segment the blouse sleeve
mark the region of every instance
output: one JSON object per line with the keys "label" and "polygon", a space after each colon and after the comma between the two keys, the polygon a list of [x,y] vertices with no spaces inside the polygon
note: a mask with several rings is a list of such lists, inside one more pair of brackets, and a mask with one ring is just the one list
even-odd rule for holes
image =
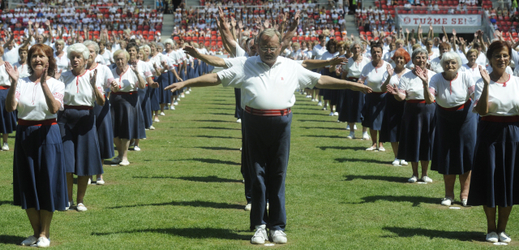
{"label": "blouse sleeve", "polygon": [[50,88],[50,90],[54,98],[60,102],[60,111],[64,110],[64,102],[63,102],[65,90],[65,84],[61,81],[57,80],[53,80],[53,84],[52,85],[48,85]]}

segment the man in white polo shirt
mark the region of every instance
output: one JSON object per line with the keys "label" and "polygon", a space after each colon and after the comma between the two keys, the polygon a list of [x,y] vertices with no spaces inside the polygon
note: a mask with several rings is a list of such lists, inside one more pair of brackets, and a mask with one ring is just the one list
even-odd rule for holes
{"label": "man in white polo shirt", "polygon": [[[317,86],[321,88],[340,89],[350,89],[370,93],[372,88],[356,83],[321,75],[305,69],[298,63],[290,59],[279,57],[281,50],[281,34],[275,29],[265,29],[256,38],[255,46],[259,55],[247,58],[242,57],[243,63],[237,63],[232,67],[219,72],[202,76],[182,82],[174,83],[164,89],[174,91],[187,87],[194,87],[213,86],[221,84],[226,87],[241,88],[245,110],[243,115],[244,123],[244,132],[248,149],[248,164],[252,179],[252,208],[250,217],[251,229],[255,227],[256,231],[250,242],[256,244],[263,244],[268,239],[267,232],[267,226],[270,231],[270,240],[275,243],[282,244],[288,242],[284,231],[286,224],[285,197],[285,179],[289,157],[290,139],[290,126],[292,117],[291,108],[294,104],[296,99],[294,94],[296,89]],[[266,210],[266,198],[268,194],[270,205],[268,216]]]}

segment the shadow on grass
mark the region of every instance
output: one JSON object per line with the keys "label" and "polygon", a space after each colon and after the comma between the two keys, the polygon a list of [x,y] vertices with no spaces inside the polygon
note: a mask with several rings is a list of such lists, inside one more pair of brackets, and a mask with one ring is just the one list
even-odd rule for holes
{"label": "shadow on grass", "polygon": [[241,130],[241,128],[235,128],[219,127],[197,127],[200,129],[207,129],[222,130]]}
{"label": "shadow on grass", "polygon": [[207,103],[207,105],[211,105],[226,106],[235,106],[235,104],[231,104],[227,102],[228,103],[218,102],[213,102],[211,103]]}
{"label": "shadow on grass", "polygon": [[[196,135],[198,136],[193,136],[195,137],[203,138],[220,139],[243,139],[240,137],[222,136],[203,135]],[[192,136],[188,136],[191,137],[192,137]]]}
{"label": "shadow on grass", "polygon": [[346,138],[344,136],[334,135],[302,135],[302,137],[309,137],[324,138],[328,138],[335,139],[340,138],[338,139],[342,139]]}
{"label": "shadow on grass", "polygon": [[318,147],[319,149],[324,150],[330,149],[345,150],[356,150],[354,151],[360,150],[365,151],[365,147],[358,147],[350,146],[352,147],[342,146],[321,146],[323,147]]}
{"label": "shadow on grass", "polygon": [[364,201],[357,203],[343,203],[346,204],[358,204],[373,203],[379,201],[401,202],[409,202],[413,204],[412,206],[414,207],[418,206],[422,203],[435,204],[439,204],[440,200],[441,199],[435,198],[426,197],[414,196],[369,196],[361,198]]}
{"label": "shadow on grass", "polygon": [[209,115],[216,115],[229,116],[233,116],[233,114],[231,113],[209,113]]}
{"label": "shadow on grass", "polygon": [[336,122],[334,121],[318,120],[311,120],[301,119],[296,121],[301,122],[325,122],[327,123],[332,122]]}
{"label": "shadow on grass", "polygon": [[356,179],[371,180],[378,180],[391,182],[402,183],[408,182],[406,178],[391,176],[385,176],[365,175],[345,175],[345,180],[343,181],[352,181]]}
{"label": "shadow on grass", "polygon": [[187,238],[198,239],[207,239],[214,238],[218,239],[241,240],[250,240],[251,235],[241,235],[234,232],[228,229],[206,228],[160,228],[158,229],[141,229],[125,231],[113,232],[92,232],[92,236],[99,236],[116,234],[120,234],[149,233],[157,233],[173,235],[179,236]]}
{"label": "shadow on grass", "polygon": [[238,163],[230,161],[225,161],[214,159],[192,158],[194,159],[171,159],[168,161],[197,161],[205,163],[218,164],[233,165],[237,165],[241,166],[241,163]]}
{"label": "shadow on grass", "polygon": [[128,205],[112,207],[109,209],[128,208],[134,207],[157,206],[182,206],[197,207],[201,207],[221,209],[238,209],[243,210],[244,206],[239,204],[220,203],[216,202],[200,201],[181,201],[179,202],[175,201],[171,201],[173,202],[156,203],[146,204],[142,204]]}
{"label": "shadow on grass", "polygon": [[14,201],[0,201],[0,206],[5,205],[14,205],[13,202]]}
{"label": "shadow on grass", "polygon": [[[456,240],[461,241],[482,241],[484,237],[484,233],[480,232],[472,231],[469,232],[465,231],[453,231],[435,230],[419,228],[413,228],[391,227],[384,227],[381,229],[389,231],[396,234],[400,237],[404,237],[423,236],[430,237],[431,239],[436,238],[440,238]],[[390,236],[382,236],[385,237],[392,237]]]}
{"label": "shadow on grass", "polygon": [[318,129],[333,130],[345,130],[344,128],[334,127],[301,127],[299,128],[306,129]]}
{"label": "shadow on grass", "polygon": [[151,179],[176,179],[190,181],[198,182],[213,183],[233,182],[237,183],[241,183],[244,181],[240,180],[231,179],[216,177],[218,176],[203,176],[205,177],[189,176],[178,177],[170,176],[149,176],[151,177],[145,176],[135,176],[132,178]]}
{"label": "shadow on grass", "polygon": [[346,158],[337,158],[334,160],[340,163],[351,162],[357,162],[370,163],[387,164],[385,165],[390,164],[386,161],[382,161],[374,159],[364,159]]}
{"label": "shadow on grass", "polygon": [[307,115],[316,116],[314,115],[323,116],[330,116],[327,114],[316,111],[315,113],[311,113],[299,112],[292,112],[296,115]]}
{"label": "shadow on grass", "polygon": [[20,243],[25,239],[24,237],[9,235],[0,235],[0,243],[7,244],[20,245]]}
{"label": "shadow on grass", "polygon": [[194,120],[192,121],[199,122],[213,122],[217,123],[215,122],[220,123],[228,123],[231,121],[221,120]]}
{"label": "shadow on grass", "polygon": [[239,150],[237,151],[241,150],[238,148],[222,147],[193,147],[196,148],[204,149],[213,150],[230,150],[234,151]]}

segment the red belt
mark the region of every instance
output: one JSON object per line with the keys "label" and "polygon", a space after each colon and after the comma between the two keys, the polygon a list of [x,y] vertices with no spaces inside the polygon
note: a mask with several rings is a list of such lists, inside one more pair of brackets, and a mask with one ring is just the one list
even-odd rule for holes
{"label": "red belt", "polygon": [[450,108],[446,108],[439,105],[438,106],[443,109],[447,111],[455,111],[464,109],[466,105],[470,105],[470,103],[471,99],[470,98],[467,102],[461,105],[454,107]]}
{"label": "red belt", "polygon": [[85,110],[89,110],[94,108],[90,106],[76,106],[64,105],[64,108],[67,109]]}
{"label": "red belt", "polygon": [[496,116],[491,115],[487,116],[484,116],[480,119],[483,121],[495,122],[508,123],[515,122],[519,122],[519,116]]}
{"label": "red belt", "polygon": [[40,120],[28,120],[18,119],[18,125],[23,126],[41,126],[52,125],[56,125],[57,123],[56,119]]}
{"label": "red belt", "polygon": [[284,109],[255,109],[248,106],[246,106],[245,109],[246,112],[256,116],[283,116],[287,115],[291,113],[291,109],[290,108]]}
{"label": "red belt", "polygon": [[9,88],[11,87],[9,86],[0,86],[0,90],[10,89]]}
{"label": "red belt", "polygon": [[130,95],[137,94],[137,91],[134,91],[130,92],[110,92],[114,95]]}

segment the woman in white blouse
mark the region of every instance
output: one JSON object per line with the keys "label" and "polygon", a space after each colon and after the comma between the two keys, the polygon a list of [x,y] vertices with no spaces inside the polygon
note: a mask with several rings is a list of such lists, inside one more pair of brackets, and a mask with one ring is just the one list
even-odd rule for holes
{"label": "woman in white blouse", "polygon": [[66,52],[64,51],[65,47],[65,41],[62,39],[60,39],[56,41],[55,46],[55,51],[54,56],[57,66],[57,71],[63,73],[69,70],[70,64],[70,62]]}
{"label": "woman in white blouse", "polygon": [[18,52],[19,58],[18,62],[14,63],[12,66],[17,68],[19,73],[19,77],[22,78],[24,78],[30,75],[28,71],[29,64],[28,63],[27,57],[29,48],[29,46],[18,47]]}
{"label": "woman in white blouse", "polygon": [[21,243],[23,246],[50,247],[49,232],[54,210],[65,210],[68,202],[67,195],[65,161],[60,130],[56,120],[58,110],[63,109],[64,84],[53,77],[56,69],[56,65],[53,55],[53,49],[46,45],[36,44],[28,51],[30,77],[19,78],[19,72],[10,65],[5,66],[11,80],[11,85],[6,101],[6,109],[11,112],[17,109],[18,113],[18,123],[13,164],[13,180],[14,204],[19,205],[25,209],[34,233]]}
{"label": "woman in white blouse", "polygon": [[[6,71],[6,67],[5,67],[7,63],[3,61],[0,56],[0,133],[2,133],[3,143],[1,148],[4,152],[9,150],[8,141],[8,137],[16,128],[16,113],[7,111],[5,105],[5,101],[7,97],[11,84],[8,73]],[[0,55],[3,55],[4,50],[3,47],[0,47]]]}
{"label": "woman in white blouse", "polygon": [[[322,91],[324,103],[323,110],[327,110],[326,109],[329,104],[330,110],[330,116],[334,116],[334,110],[338,92],[339,90],[322,89],[320,92]],[[337,41],[333,39],[326,42],[326,52],[321,56],[321,60],[327,60],[332,59],[338,56],[339,54],[337,47]],[[329,76],[336,77],[335,65],[327,65],[322,69],[321,74],[327,75]],[[332,106],[332,100],[334,104]]]}
{"label": "woman in white blouse", "polygon": [[61,74],[60,80],[65,84],[64,111],[59,113],[58,120],[63,140],[63,145],[66,163],[67,173],[68,197],[72,208],[73,202],[73,174],[78,175],[77,186],[77,211],[86,211],[87,209],[84,203],[84,198],[90,176],[102,174],[103,170],[96,126],[96,118],[93,111],[93,106],[98,105],[103,106],[105,102],[103,91],[103,82],[97,83],[97,70],[91,71],[86,69],[87,63],[90,53],[87,47],[79,42],[68,47],[67,54],[71,62],[72,70]]}
{"label": "woman in white blouse", "polygon": [[489,75],[481,66],[480,70],[482,78],[476,83],[475,98],[475,111],[482,117],[478,126],[478,133],[468,201],[468,205],[482,205],[487,219],[487,233],[486,240],[490,242],[510,242],[511,238],[505,233],[506,228],[513,205],[518,203],[519,183],[515,169],[519,164],[515,157],[519,154],[519,99],[519,78],[506,73],[506,68],[510,64],[512,49],[508,43],[503,41],[495,41],[488,47],[487,57],[494,71]]}
{"label": "woman in white blouse", "polygon": [[135,67],[127,64],[130,59],[128,52],[121,50],[117,50],[114,54],[114,58],[117,67],[111,70],[115,80],[112,84],[111,88],[112,90],[110,100],[113,117],[113,123],[114,141],[119,155],[113,159],[112,162],[123,166],[129,165],[127,154],[130,143],[130,139],[137,138],[145,138],[144,123],[137,90],[146,88],[145,81]]}
{"label": "woman in white blouse", "polygon": [[420,161],[422,169],[421,181],[427,183],[432,182],[431,178],[427,176],[429,162],[432,157],[432,148],[434,139],[435,121],[435,105],[426,103],[424,97],[425,93],[429,93],[426,87],[427,83],[418,76],[422,70],[426,78],[430,79],[435,73],[425,68],[427,61],[427,50],[419,48],[413,51],[412,56],[412,60],[415,68],[401,77],[398,88],[388,85],[387,87],[389,93],[393,94],[396,99],[400,101],[406,100],[402,121],[401,130],[406,132],[400,133],[398,154],[398,158],[411,162],[413,175],[407,181],[413,183],[418,181],[418,165]]}
{"label": "woman in white blouse", "polygon": [[[445,197],[441,202],[442,205],[449,206],[454,202],[454,187],[456,179],[456,175],[459,175],[461,189],[460,198],[463,206],[467,206],[467,202],[470,184],[470,175],[472,167],[476,140],[476,133],[478,120],[478,116],[472,112],[473,103],[472,99],[475,87],[475,83],[470,75],[459,70],[462,62],[460,56],[455,52],[447,52],[442,54],[441,64],[443,67],[443,73],[437,74],[432,77],[429,82],[429,94],[424,96],[426,103],[430,104],[436,101],[437,106],[436,111],[436,130],[431,169],[436,170],[444,176],[445,190]],[[418,76],[423,80],[428,81],[423,74]]]}
{"label": "woman in white blouse", "polygon": [[476,49],[470,49],[466,54],[467,60],[469,61],[461,66],[460,71],[467,73],[472,77],[474,82],[477,82],[481,77],[479,70],[479,66],[476,62],[479,54],[480,52]]}

